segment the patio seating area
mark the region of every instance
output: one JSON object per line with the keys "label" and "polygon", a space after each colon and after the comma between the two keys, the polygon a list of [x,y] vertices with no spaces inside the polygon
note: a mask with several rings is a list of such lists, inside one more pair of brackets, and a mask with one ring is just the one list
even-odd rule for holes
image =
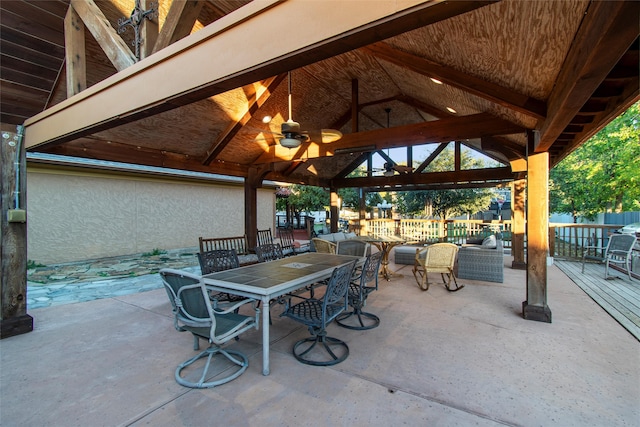
{"label": "patio seating area", "polygon": [[465,288],[452,294],[442,286],[433,286],[425,293],[417,287],[409,265],[390,263],[389,268],[403,275],[380,283],[379,290],[368,297],[367,308],[381,319],[378,327],[367,331],[350,330],[331,323],[328,333],[347,342],[351,353],[345,361],[329,368],[300,364],[290,352],[295,342],[309,335],[306,327],[279,316],[279,305],[272,310],[271,343],[271,375],[263,376],[261,362],[261,331],[249,330],[238,341],[227,345],[248,355],[249,367],[240,377],[215,389],[188,389],[177,384],[173,376],[178,363],[194,355],[191,335],[174,330],[170,303],[164,289],[29,310],[34,319],[33,332],[0,340],[0,424],[5,425],[211,425],[222,419],[226,425],[442,425],[496,425],[633,426],[640,417],[640,342],[554,265],[548,268],[549,298],[554,323],[526,321],[521,316],[525,287],[525,271],[510,269],[512,258],[505,256],[504,284],[460,279]]}

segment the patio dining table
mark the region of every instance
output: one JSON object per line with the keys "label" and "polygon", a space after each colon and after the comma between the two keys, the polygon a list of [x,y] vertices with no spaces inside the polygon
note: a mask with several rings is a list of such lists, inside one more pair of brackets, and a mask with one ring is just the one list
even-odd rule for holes
{"label": "patio dining table", "polygon": [[202,276],[207,286],[218,291],[260,300],[263,306],[262,321],[263,374],[268,376],[270,372],[269,359],[270,328],[269,319],[269,304],[270,300],[305,287],[322,280],[329,279],[334,269],[355,260],[360,264],[364,262],[364,258],[352,256],[312,252],[268,262],[260,263],[210,274]]}

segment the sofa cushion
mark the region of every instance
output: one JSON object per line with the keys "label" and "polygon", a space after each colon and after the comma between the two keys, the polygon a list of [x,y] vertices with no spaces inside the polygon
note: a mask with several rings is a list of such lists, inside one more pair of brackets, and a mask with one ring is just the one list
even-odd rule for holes
{"label": "sofa cushion", "polygon": [[495,235],[491,235],[489,236],[488,236],[483,240],[481,245],[483,248],[494,249],[497,247],[496,237]]}

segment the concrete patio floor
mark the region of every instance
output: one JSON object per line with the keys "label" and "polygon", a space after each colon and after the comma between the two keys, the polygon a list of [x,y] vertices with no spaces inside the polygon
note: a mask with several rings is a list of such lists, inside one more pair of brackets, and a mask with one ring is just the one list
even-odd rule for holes
{"label": "concrete patio floor", "polygon": [[[640,422],[640,342],[616,322],[554,265],[548,269],[548,301],[554,317],[551,324],[522,320],[521,304],[525,297],[525,272],[506,267],[504,284],[464,280],[465,288],[450,294],[439,281],[425,293],[418,288],[408,266],[402,266],[404,277],[380,282],[380,290],[372,294],[366,310],[380,315],[380,327],[367,331],[353,331],[330,325],[329,334],[344,339],[352,350],[347,361],[332,367],[316,367],[299,364],[290,352],[294,342],[308,334],[307,329],[277,316],[280,307],[273,308],[271,375],[262,376],[260,331],[250,331],[228,346],[248,353],[251,365],[240,378],[214,389],[199,390],[184,388],[174,381],[175,366],[194,354],[191,335],[174,330],[169,302],[163,289],[85,302],[28,310],[34,318],[34,332],[0,340],[0,426],[177,426],[304,426],[349,425],[489,426],[498,425],[541,426],[638,426]],[[511,266],[511,257],[505,257],[505,265]]]}

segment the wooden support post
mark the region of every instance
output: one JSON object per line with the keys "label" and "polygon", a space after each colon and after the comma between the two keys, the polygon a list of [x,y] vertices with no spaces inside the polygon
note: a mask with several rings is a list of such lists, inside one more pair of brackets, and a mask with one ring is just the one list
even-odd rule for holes
{"label": "wooden support post", "polygon": [[334,233],[338,231],[338,226],[339,210],[338,203],[339,197],[337,193],[337,190],[332,188],[330,194],[330,233]]}
{"label": "wooden support post", "polygon": [[67,93],[67,99],[80,92],[86,89],[87,85],[86,80],[86,61],[85,38],[85,27],[84,23],[71,4],[64,19],[65,51],[66,81]]}
{"label": "wooden support post", "polygon": [[27,247],[26,202],[26,168],[25,151],[22,144],[21,135],[17,132],[10,132],[3,129],[0,150],[1,192],[0,205],[1,223],[0,253],[0,339],[33,331],[33,318],[27,314],[27,288],[26,281]]}
{"label": "wooden support post", "polygon": [[548,186],[549,156],[548,152],[532,154],[528,157],[527,200],[527,282],[527,300],[523,302],[523,317],[527,319],[551,323],[551,311],[547,304],[547,273],[548,239]]}
{"label": "wooden support post", "polygon": [[512,234],[511,238],[513,259],[512,268],[526,270],[526,263],[524,253],[525,214],[525,180],[522,179],[513,181],[511,194],[512,226],[511,230]]}
{"label": "wooden support post", "polygon": [[253,251],[257,245],[257,188],[261,187],[262,179],[262,174],[255,168],[250,168],[249,171],[248,176],[245,180],[244,189],[245,226],[245,233],[247,240],[247,250]]}

